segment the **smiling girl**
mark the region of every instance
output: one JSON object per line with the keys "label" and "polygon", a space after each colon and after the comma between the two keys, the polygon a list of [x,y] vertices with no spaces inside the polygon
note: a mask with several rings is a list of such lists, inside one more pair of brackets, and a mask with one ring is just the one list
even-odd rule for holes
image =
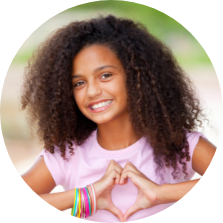
{"label": "smiling girl", "polygon": [[[99,222],[131,221],[147,217],[165,209],[183,197],[199,180],[190,180],[196,171],[202,176],[208,167],[215,153],[215,146],[210,143],[202,133],[196,132],[197,127],[202,125],[203,113],[193,91],[190,81],[179,66],[168,48],[148,32],[144,26],[128,19],[118,18],[111,15],[84,21],[73,22],[57,31],[41,44],[32,58],[26,71],[22,97],[22,108],[27,110],[29,124],[44,143],[45,148],[37,158],[34,166],[21,177],[40,197],[53,206],[60,210],[72,209],[71,215]],[[58,193],[50,193],[56,185],[62,185],[66,191]]]}

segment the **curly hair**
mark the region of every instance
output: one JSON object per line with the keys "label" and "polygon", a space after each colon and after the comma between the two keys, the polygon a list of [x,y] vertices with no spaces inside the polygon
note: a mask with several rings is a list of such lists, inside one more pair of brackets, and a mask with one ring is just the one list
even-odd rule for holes
{"label": "curly hair", "polygon": [[175,179],[179,171],[178,162],[182,165],[182,171],[186,176],[186,161],[190,161],[189,148],[186,133],[196,130],[202,123],[203,113],[199,101],[195,96],[192,84],[178,64],[169,48],[154,36],[140,23],[124,18],[117,18],[111,14],[87,20],[73,22],[51,34],[37,49],[31,58],[25,71],[25,79],[21,99],[22,108],[27,110],[29,127],[37,133],[39,139],[43,140],[45,149],[54,154],[56,145],[61,152],[61,156],[65,159],[66,142],[71,153],[73,154],[73,144],[81,145],[97,127],[97,124],[85,117],[80,111],[73,96],[71,77],[73,59],[84,47],[95,44],[104,45],[110,48],[121,62],[127,76],[128,111],[130,115],[130,120],[135,132],[146,137],[153,149],[158,173],[164,166],[173,168],[172,174]]}

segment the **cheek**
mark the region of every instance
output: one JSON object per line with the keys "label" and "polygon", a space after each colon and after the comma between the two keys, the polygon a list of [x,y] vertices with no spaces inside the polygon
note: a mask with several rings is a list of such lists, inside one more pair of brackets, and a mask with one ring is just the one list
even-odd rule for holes
{"label": "cheek", "polygon": [[79,97],[81,96],[75,93],[73,93],[74,100],[75,100],[78,107],[79,107],[81,100],[80,101],[81,98]]}
{"label": "cheek", "polygon": [[128,104],[127,101],[128,98],[127,89],[126,85],[123,85],[121,89],[120,87],[120,93],[119,91],[121,103],[122,107],[122,109],[125,109],[123,110],[127,109]]}
{"label": "cheek", "polygon": [[79,91],[74,91],[73,95],[77,105],[78,106],[80,110],[82,110],[84,105],[84,96],[83,92]]}
{"label": "cheek", "polygon": [[108,91],[108,88],[110,92],[115,95],[120,97],[121,98],[126,96],[127,94],[126,81],[123,77],[119,77],[115,79],[116,80],[112,82],[107,84],[106,88]]}
{"label": "cheek", "polygon": [[123,80],[117,89],[116,87],[117,96],[118,94],[123,103],[126,101],[127,103],[127,89],[126,85],[124,81]]}

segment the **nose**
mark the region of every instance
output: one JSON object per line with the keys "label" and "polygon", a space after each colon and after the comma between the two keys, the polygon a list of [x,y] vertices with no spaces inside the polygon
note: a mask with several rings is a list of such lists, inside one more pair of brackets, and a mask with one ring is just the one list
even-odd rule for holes
{"label": "nose", "polygon": [[97,81],[92,81],[92,82],[88,84],[87,92],[87,96],[90,98],[92,98],[101,94],[102,90],[100,87],[100,86],[99,82],[98,84]]}

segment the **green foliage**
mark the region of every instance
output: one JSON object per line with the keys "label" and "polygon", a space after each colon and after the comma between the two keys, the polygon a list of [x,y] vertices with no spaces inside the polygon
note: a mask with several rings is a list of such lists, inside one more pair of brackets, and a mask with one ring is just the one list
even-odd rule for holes
{"label": "green foliage", "polygon": [[[189,66],[204,64],[210,63],[208,64],[211,65],[210,60],[204,50],[201,46],[189,31],[188,31],[180,24],[172,18],[165,14],[155,9],[141,4],[124,1],[108,0],[110,1],[100,1],[92,2],[76,6],[72,8],[66,10],[55,16],[55,17],[59,16],[64,17],[68,14],[78,15],[82,14],[82,18],[87,18],[95,16],[99,14],[113,14],[117,16],[129,18],[142,23],[146,26],[151,33],[160,39],[168,45],[172,50],[177,59],[182,65]],[[32,50],[31,48],[24,51],[19,51],[15,57],[12,63],[25,63],[32,54]],[[175,47],[180,45],[180,44],[188,46],[188,50],[180,50]]]}

